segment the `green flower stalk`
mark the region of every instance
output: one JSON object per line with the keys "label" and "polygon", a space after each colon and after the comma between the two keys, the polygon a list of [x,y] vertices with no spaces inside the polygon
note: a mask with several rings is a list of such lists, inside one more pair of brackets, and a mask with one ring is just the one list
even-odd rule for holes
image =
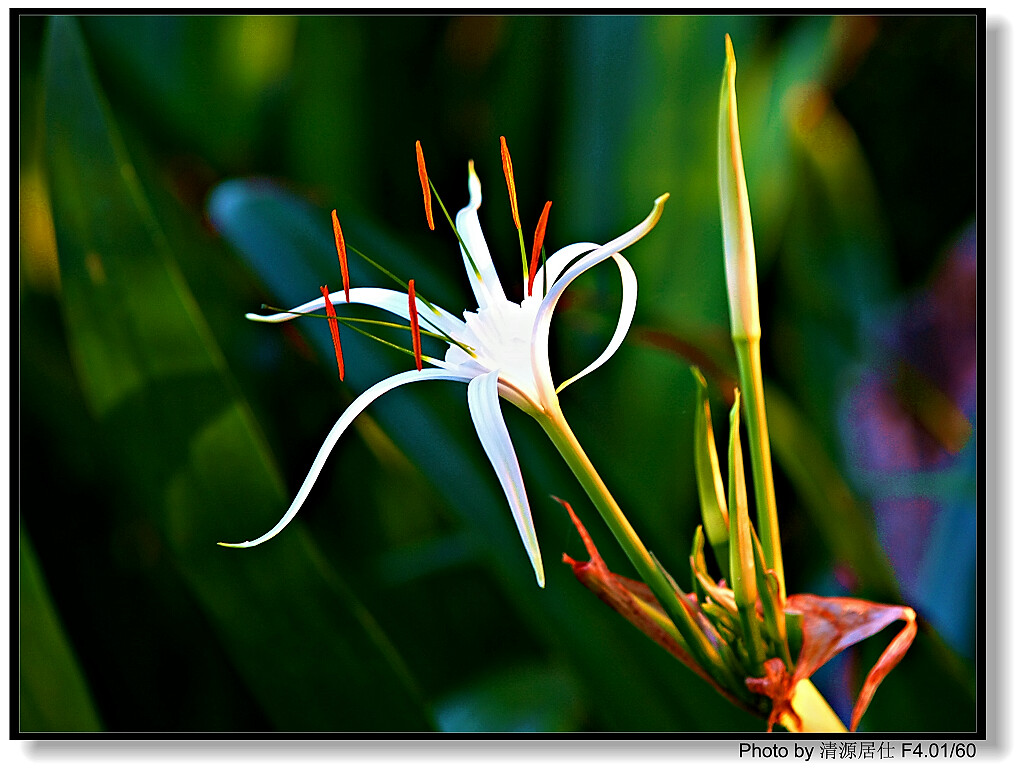
{"label": "green flower stalk", "polygon": [[[591,558],[586,564],[564,556],[579,580],[637,627],[710,683],[731,702],[766,719],[769,732],[776,723],[793,732],[841,732],[847,729],[808,677],[845,648],[901,619],[905,624],[870,671],[855,704],[849,728],[855,730],[879,683],[905,654],[916,634],[916,614],[909,607],[881,605],[858,599],[800,594],[786,597],[760,360],[760,328],[753,235],[739,136],[735,85],[736,65],[731,39],[726,35],[726,61],[720,99],[718,164],[725,265],[733,339],[739,366],[741,387],[735,394],[730,420],[727,482],[723,479],[716,448],[706,381],[698,369],[693,369],[697,387],[694,454],[702,526],[696,529],[690,559],[692,592],[684,593],[652,557],[631,554],[645,549],[638,539],[615,534],[647,585],[610,573],[576,515],[568,509]],[[570,451],[562,452],[614,532],[624,518],[589,464]],[[741,407],[746,424],[757,513],[757,530],[751,526],[740,436]],[[704,543],[710,544],[722,579],[717,582],[710,575],[704,555]]]}
{"label": "green flower stalk", "polygon": [[765,539],[765,556],[767,565],[776,572],[782,597],[786,594],[782,563],[781,548],[770,452],[760,354],[761,330],[759,316],[756,265],[751,218],[740,141],[735,83],[736,63],[731,38],[726,34],[726,62],[722,81],[719,112],[718,155],[719,184],[726,278],[730,310],[732,337],[736,351],[748,433],[759,531]]}

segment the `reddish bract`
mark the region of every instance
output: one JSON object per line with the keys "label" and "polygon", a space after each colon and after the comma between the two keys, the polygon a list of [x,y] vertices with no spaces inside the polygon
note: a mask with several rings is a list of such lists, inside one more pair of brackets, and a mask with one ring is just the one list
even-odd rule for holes
{"label": "reddish bract", "polygon": [[[904,656],[916,635],[916,614],[910,607],[881,604],[849,597],[823,597],[811,594],[790,595],[786,602],[786,612],[802,616],[803,642],[793,675],[779,673],[776,667],[783,663],[778,659],[766,661],[766,676],[762,678],[747,678],[746,683],[751,690],[768,696],[774,701],[768,729],[784,711],[791,711],[790,703],[796,683],[807,678],[846,648],[879,632],[894,621],[903,620],[906,624],[889,645],[869,672],[858,697],[851,716],[850,730],[855,731],[863,714],[882,680]],[[771,662],[778,663],[769,668]]]}

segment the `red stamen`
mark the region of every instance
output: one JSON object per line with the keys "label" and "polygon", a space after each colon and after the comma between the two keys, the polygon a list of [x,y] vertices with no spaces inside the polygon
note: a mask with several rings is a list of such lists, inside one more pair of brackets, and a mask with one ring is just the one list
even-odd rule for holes
{"label": "red stamen", "polygon": [[518,209],[512,164],[505,137],[501,135],[500,140],[502,164],[503,171],[506,178],[514,222],[517,229],[522,230]]}
{"label": "red stamen", "polygon": [[541,252],[547,224],[548,217],[552,201],[547,201],[540,216],[534,235],[528,280],[528,295],[532,296],[532,287],[537,272],[539,257]]}
{"label": "red stamen", "polygon": [[414,280],[410,279],[408,286],[409,310],[413,349],[417,370],[423,370],[421,340],[415,291]]}
{"label": "red stamen", "polygon": [[344,381],[344,364],[337,320],[335,310],[330,298],[328,287],[325,285],[320,288],[322,294],[325,300],[325,307],[336,356],[340,380]]}
{"label": "red stamen", "polygon": [[332,221],[335,239],[343,282],[346,302],[349,301],[350,282],[348,269],[346,247],[336,210],[332,210]]}
{"label": "red stamen", "polygon": [[416,140],[416,151],[419,177],[423,196],[425,211],[428,224],[430,230],[434,231],[434,224],[431,203],[431,192],[428,180],[424,157],[420,141]]}

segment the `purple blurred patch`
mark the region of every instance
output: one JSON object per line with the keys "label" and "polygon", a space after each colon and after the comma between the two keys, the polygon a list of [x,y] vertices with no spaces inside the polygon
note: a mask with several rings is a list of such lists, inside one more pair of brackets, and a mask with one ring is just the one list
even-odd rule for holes
{"label": "purple blurred patch", "polygon": [[874,330],[875,347],[866,362],[855,372],[840,417],[850,474],[859,491],[871,502],[881,542],[890,557],[906,601],[920,611],[958,651],[966,655],[973,653],[976,520],[977,327],[977,275],[976,226],[970,225],[949,250],[929,284],[916,295],[885,314]]}

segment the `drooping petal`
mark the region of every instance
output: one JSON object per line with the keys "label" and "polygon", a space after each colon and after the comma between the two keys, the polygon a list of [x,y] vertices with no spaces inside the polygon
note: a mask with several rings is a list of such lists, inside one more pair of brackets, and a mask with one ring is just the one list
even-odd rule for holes
{"label": "drooping petal", "polygon": [[[410,320],[408,295],[394,290],[369,287],[351,289],[349,299],[346,303],[344,291],[336,291],[329,295],[331,303],[335,305],[348,303],[375,307],[389,312],[409,322]],[[417,297],[417,305],[421,319],[430,326],[457,339],[464,327],[464,323],[447,311],[436,306],[431,307]],[[318,312],[323,309],[323,298],[316,298],[285,312],[266,315],[247,313],[246,318],[254,321],[270,323],[280,323],[300,317],[303,313]]]}
{"label": "drooping petal", "polygon": [[468,397],[470,413],[482,445],[497,475],[510,506],[523,543],[534,567],[538,584],[542,588],[545,582],[540,549],[538,544],[522,475],[511,439],[501,413],[498,392],[499,371],[495,370],[471,380],[468,387]]}
{"label": "drooping petal", "polygon": [[589,254],[574,265],[553,284],[545,300],[550,306],[556,303],[568,285],[580,275],[599,263],[635,243],[651,231],[660,218],[669,195],[665,193],[656,200],[651,211],[643,221],[619,237],[595,249]]}
{"label": "drooping petal", "polygon": [[538,387],[541,391],[553,390],[553,385],[548,354],[550,327],[555,305],[568,286],[579,276],[594,266],[639,240],[652,229],[660,218],[665,202],[669,195],[666,193],[657,199],[651,212],[642,222],[627,232],[593,251],[571,266],[552,286],[542,301],[536,317],[531,344],[532,365],[534,374]]}
{"label": "drooping petal", "polygon": [[285,528],[295,516],[306,499],[325,464],[332,450],[345,431],[362,411],[380,396],[395,388],[411,382],[427,380],[445,380],[468,381],[466,377],[443,370],[430,369],[422,371],[407,371],[388,378],[374,385],[357,397],[343,413],[327,436],[295,498],[279,522],[265,534],[254,540],[234,544],[220,543],[222,547],[245,548],[261,544],[272,538]]}
{"label": "drooping petal", "polygon": [[613,254],[613,258],[620,271],[623,287],[622,301],[618,321],[611,340],[605,349],[594,361],[581,371],[567,380],[557,387],[556,394],[564,389],[572,383],[584,377],[605,363],[619,348],[625,339],[635,313],[638,297],[638,287],[635,272],[627,260],[619,254]]}
{"label": "drooping petal", "polygon": [[[573,261],[583,254],[597,249],[601,245],[594,243],[581,242],[565,246],[547,258],[546,263],[537,270],[536,285],[541,285],[541,290],[535,292],[539,299],[544,287],[551,285]],[[528,278],[524,278],[523,285],[523,292],[526,296],[528,292]]]}
{"label": "drooping petal", "polygon": [[468,184],[470,199],[469,204],[457,213],[455,223],[457,231],[472,255],[476,271],[464,252],[462,255],[471,286],[479,307],[485,308],[498,301],[506,299],[484,237],[477,212],[482,202],[482,193],[480,181],[476,174],[472,162],[470,162]]}

